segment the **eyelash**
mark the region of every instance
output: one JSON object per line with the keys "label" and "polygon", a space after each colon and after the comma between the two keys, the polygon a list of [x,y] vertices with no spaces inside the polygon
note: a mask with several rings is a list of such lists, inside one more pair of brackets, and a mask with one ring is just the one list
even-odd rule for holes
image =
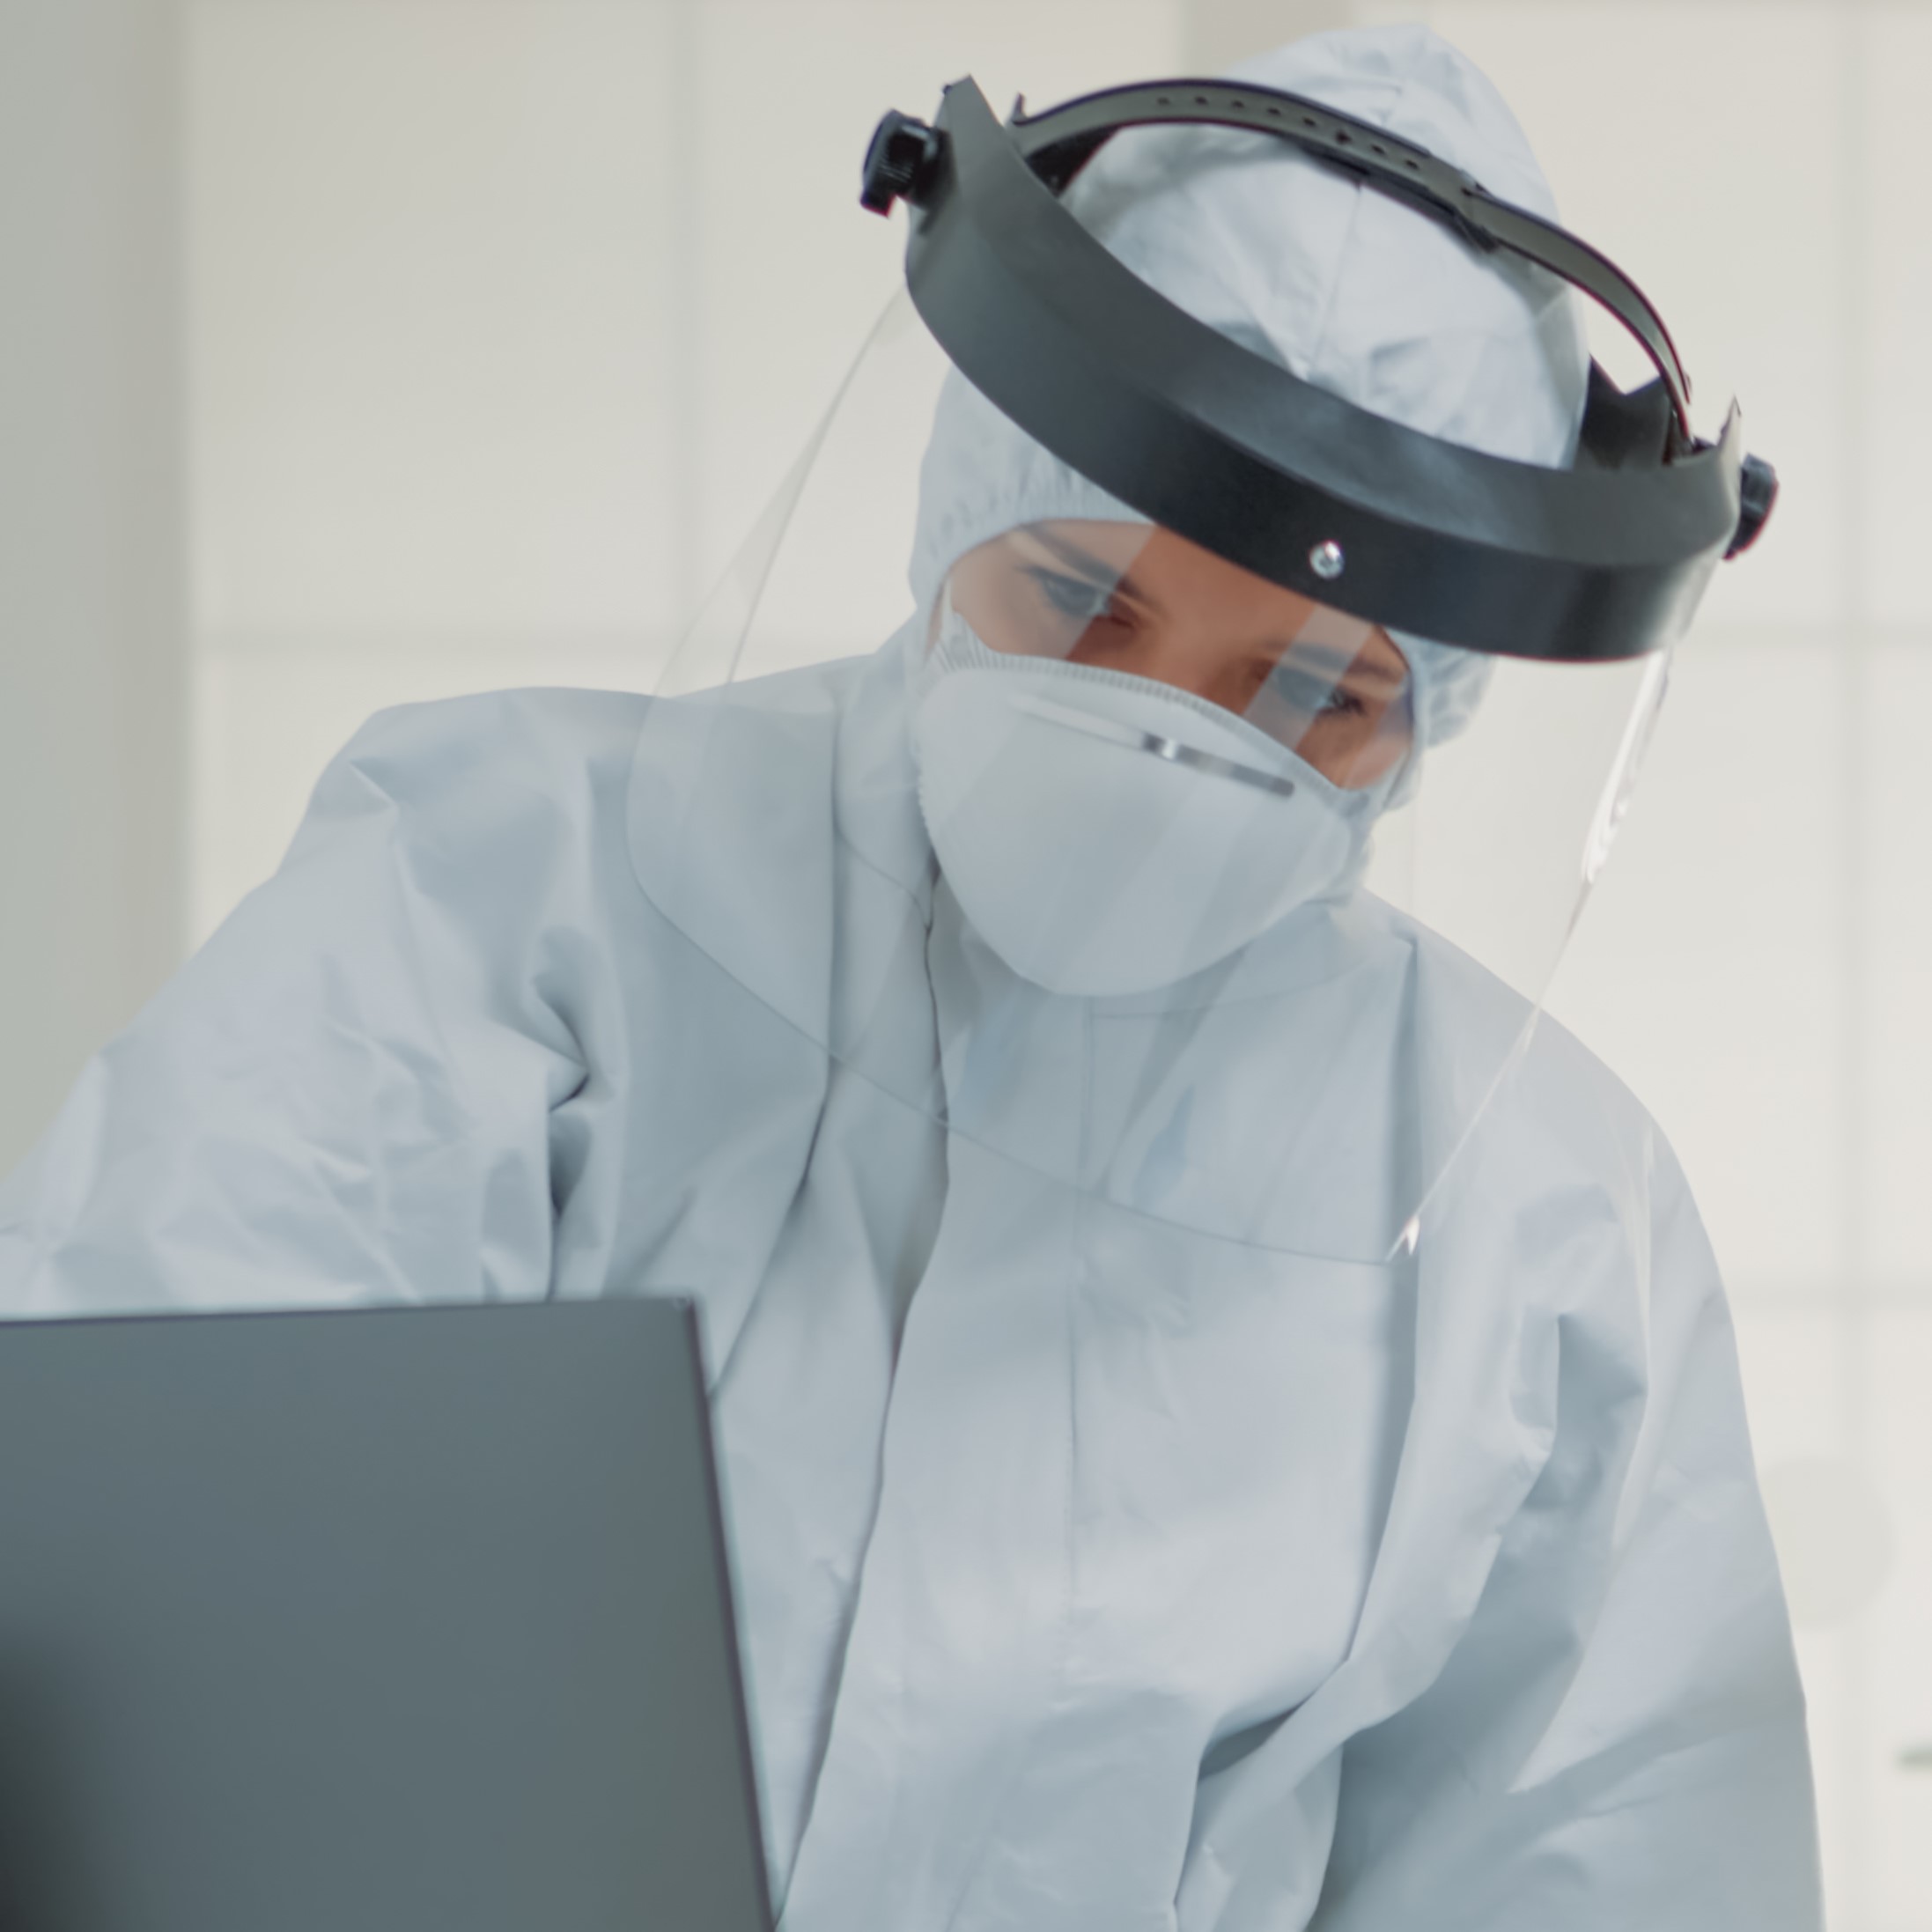
{"label": "eyelash", "polygon": [[1108,594],[1092,583],[1039,566],[1028,566],[1025,572],[1036,583],[1049,603],[1061,615],[1093,623],[1103,620],[1125,622]]}
{"label": "eyelash", "polygon": [[[1091,582],[1038,565],[1029,565],[1024,572],[1035,581],[1046,599],[1058,613],[1091,623],[1104,621],[1125,624],[1129,620],[1116,608],[1110,596]],[[1342,687],[1327,685],[1314,677],[1276,672],[1271,675],[1278,689],[1293,707],[1311,717],[1366,717],[1368,707],[1359,697]],[[1316,702],[1296,702],[1296,687]]]}
{"label": "eyelash", "polygon": [[1272,680],[1290,708],[1313,717],[1360,717],[1367,714],[1368,708],[1362,699],[1341,686],[1328,686],[1313,677],[1276,672]]}

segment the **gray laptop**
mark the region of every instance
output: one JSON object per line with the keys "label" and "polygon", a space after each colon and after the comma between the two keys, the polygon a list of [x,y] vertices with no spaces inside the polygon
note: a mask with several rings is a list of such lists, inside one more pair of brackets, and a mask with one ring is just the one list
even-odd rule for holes
{"label": "gray laptop", "polygon": [[769,1932],[771,1921],[695,1318],[684,1302],[622,1300],[594,1303],[51,1322],[0,1325],[0,1925],[9,1932]]}

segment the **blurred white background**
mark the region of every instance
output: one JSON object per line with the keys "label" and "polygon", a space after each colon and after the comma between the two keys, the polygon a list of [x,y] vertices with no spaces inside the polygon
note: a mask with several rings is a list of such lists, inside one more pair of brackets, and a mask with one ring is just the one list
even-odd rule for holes
{"label": "blurred white background", "polygon": [[1932,4],[1852,0],[0,0],[0,1167],[23,1152],[84,1058],[277,861],[321,764],[370,710],[405,698],[519,682],[649,687],[677,623],[776,483],[899,272],[900,232],[856,208],[858,159],[881,109],[929,110],[942,82],[970,70],[997,105],[1217,63],[1346,19],[1427,17],[1487,67],[1525,121],[1571,223],[1631,270],[1670,320],[1709,410],[1735,389],[1787,487],[1766,544],[1719,584],[1683,661],[1625,837],[1557,990],[1555,1007],[1651,1105],[1688,1165],[1734,1293],[1758,1448],[1802,1631],[1836,1932],[1925,1932],[1932,1922],[1932,804],[1921,735],[1932,712],[1932,180],[1918,160],[1932,77]]}

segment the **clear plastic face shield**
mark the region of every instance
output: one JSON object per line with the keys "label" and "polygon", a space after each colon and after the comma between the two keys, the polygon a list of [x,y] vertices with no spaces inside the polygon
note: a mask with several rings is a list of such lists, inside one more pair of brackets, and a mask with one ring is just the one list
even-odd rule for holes
{"label": "clear plastic face shield", "polygon": [[1380,1267],[1427,1237],[1431,1208],[1531,1035],[1539,1004],[1623,813],[1666,683],[1669,650],[1576,663],[1471,650],[1353,616],[1317,592],[1349,559],[1311,545],[1301,588],[1246,567],[1222,548],[1132,510],[968,384],[904,294],[889,306],[813,439],[670,664],[640,732],[630,798],[632,851],[645,893],[693,949],[842,1085],[945,1137],[952,1186],[981,1185],[985,1211],[1023,1230],[1043,1203],[1073,1213],[1091,1241],[1199,1240],[1243,1268],[1278,1257]]}
{"label": "clear plastic face shield", "polygon": [[[639,737],[632,796],[634,844],[648,895],[704,955],[838,1071],[1025,1177],[1143,1220],[1255,1248],[1373,1265],[1391,1255],[1519,1050],[1621,809],[1665,681],[1663,658],[1598,666],[1522,663],[1410,640],[1265,581],[1152,524],[1070,517],[1019,521],[970,546],[921,608],[905,588],[919,489],[948,363],[902,296],[879,328],[827,421],[670,664]],[[737,896],[760,889],[725,869],[709,828],[738,819],[757,849],[830,841],[834,871],[793,881],[815,896],[796,929]],[[788,764],[787,753],[818,727],[824,756]],[[877,846],[919,868],[885,878]]]}

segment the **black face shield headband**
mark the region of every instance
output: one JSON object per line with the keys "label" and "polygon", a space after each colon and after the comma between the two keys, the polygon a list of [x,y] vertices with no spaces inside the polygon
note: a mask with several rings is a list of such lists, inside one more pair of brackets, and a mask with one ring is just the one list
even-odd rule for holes
{"label": "black face shield headband", "polygon": [[[1471,178],[1415,145],[1315,101],[1264,87],[1189,79],[1104,91],[1001,126],[970,77],[948,88],[933,126],[893,114],[881,122],[866,161],[863,203],[882,213],[901,197],[911,204],[907,282],[921,317],[954,364],[991,402],[1050,452],[1145,516],[1265,579],[1378,625],[1493,654],[1586,662],[1633,658],[1668,645],[1686,629],[1717,562],[1748,547],[1768,516],[1777,487],[1771,466],[1744,454],[1735,405],[1714,443],[1690,431],[1689,387],[1663,323],[1615,266],[1563,230],[1490,196]],[[1413,431],[1309,385],[1186,313],[1123,266],[1064,209],[1058,196],[1119,128],[1152,123],[1202,123],[1272,134],[1356,181],[1444,223],[1478,250],[1508,249],[1583,290],[1630,328],[1659,371],[1655,381],[1626,395],[1593,363],[1578,452],[1567,471],[1499,458]]]}

